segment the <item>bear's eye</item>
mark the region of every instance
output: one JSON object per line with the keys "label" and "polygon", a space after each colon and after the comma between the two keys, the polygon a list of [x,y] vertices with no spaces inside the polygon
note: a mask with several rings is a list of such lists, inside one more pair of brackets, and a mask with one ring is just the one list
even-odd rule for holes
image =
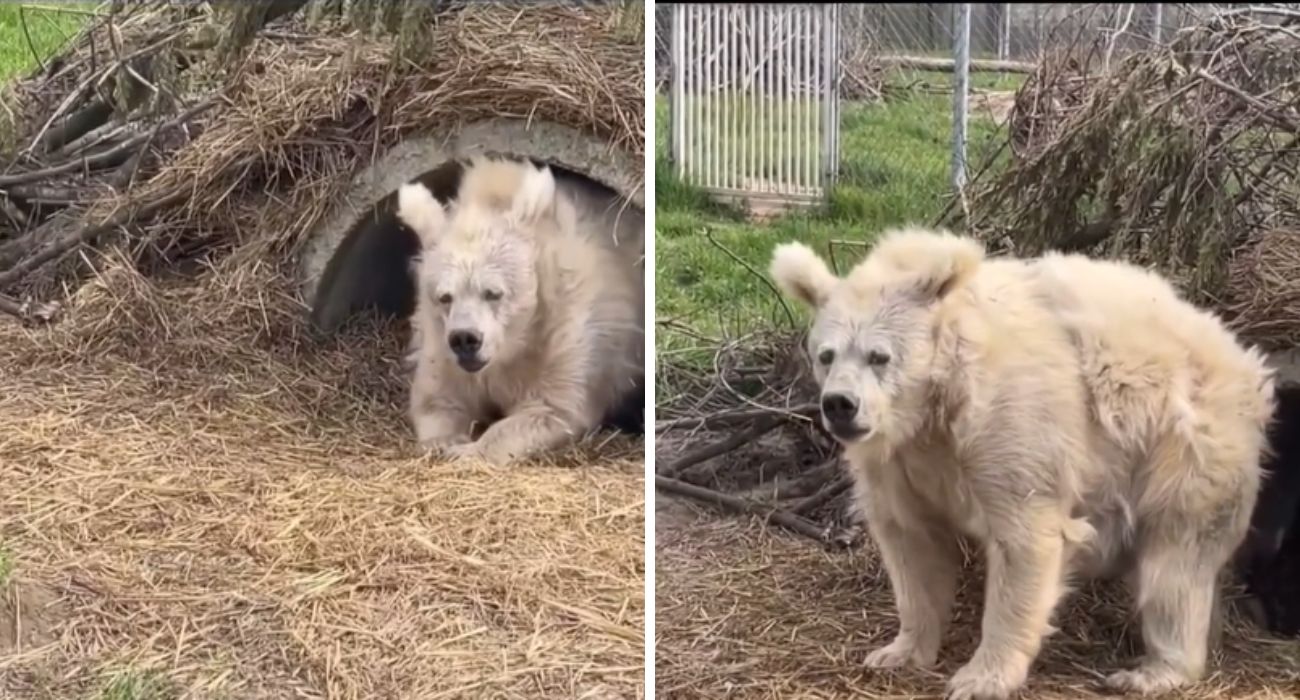
{"label": "bear's eye", "polygon": [[453,300],[453,296],[449,293],[442,293],[438,298],[439,303],[445,305],[450,304]]}
{"label": "bear's eye", "polygon": [[823,365],[828,365],[832,364],[835,358],[835,351],[830,349],[825,349],[820,352],[818,356],[818,361]]}
{"label": "bear's eye", "polygon": [[890,356],[886,353],[879,351],[870,351],[867,357],[867,361],[869,365],[877,367],[882,367],[890,362]]}
{"label": "bear's eye", "polygon": [[492,302],[499,301],[503,296],[502,292],[495,290],[486,290],[482,293],[482,297],[485,301]]}

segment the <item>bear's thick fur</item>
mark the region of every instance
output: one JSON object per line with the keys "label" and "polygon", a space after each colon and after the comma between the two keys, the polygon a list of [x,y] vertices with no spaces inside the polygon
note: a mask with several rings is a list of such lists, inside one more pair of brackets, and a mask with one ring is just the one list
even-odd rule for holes
{"label": "bear's thick fur", "polygon": [[420,182],[404,185],[398,192],[398,216],[420,239],[411,357],[414,367],[409,409],[417,437],[423,445],[457,457],[471,457],[498,464],[531,458],[584,436],[625,405],[629,397],[642,396],[644,339],[642,274],[625,254],[607,242],[611,234],[602,212],[581,205],[558,189],[550,169],[525,161],[479,157],[467,166],[456,199],[445,207]]}
{"label": "bear's thick fur", "polygon": [[807,345],[821,390],[822,421],[844,446],[858,501],[891,579],[902,627],[893,642],[867,656],[871,667],[934,664],[956,590],[960,563],[958,536],[981,542],[989,569],[980,646],[948,683],[951,698],[1007,698],[1023,685],[1062,595],[1076,576],[1128,575],[1141,619],[1146,656],[1134,669],[1114,671],[1106,682],[1116,689],[1151,692],[1173,688],[1203,677],[1220,572],[1246,533],[1260,480],[1260,462],[1273,405],[1273,377],[1259,352],[1243,347],[1216,317],[1185,302],[1164,279],[1134,266],[1057,253],[1034,259],[988,258],[979,242],[940,231],[911,229],[886,232],[860,264],[842,279],[808,248],[796,243],[777,247],[770,270],[780,288],[816,311]]}

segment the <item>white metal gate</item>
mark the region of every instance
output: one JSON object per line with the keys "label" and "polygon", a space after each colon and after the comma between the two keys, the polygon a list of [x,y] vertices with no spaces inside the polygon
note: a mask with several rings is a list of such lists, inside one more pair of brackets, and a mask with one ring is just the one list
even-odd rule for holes
{"label": "white metal gate", "polygon": [[672,6],[671,154],[678,177],[715,195],[775,203],[810,203],[823,199],[838,170],[839,124],[839,6],[834,4],[678,4]]}

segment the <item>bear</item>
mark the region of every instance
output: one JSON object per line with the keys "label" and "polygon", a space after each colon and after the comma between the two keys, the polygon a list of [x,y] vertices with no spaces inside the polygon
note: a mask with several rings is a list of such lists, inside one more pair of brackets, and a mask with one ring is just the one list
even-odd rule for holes
{"label": "bear", "polygon": [[813,312],[805,347],[820,394],[820,422],[841,446],[854,486],[854,498],[890,580],[901,627],[893,640],[865,657],[867,667],[930,666],[936,662],[957,589],[961,540],[977,542],[988,567],[980,643],[971,658],[947,680],[947,696],[956,700],[1008,698],[1024,685],[1063,595],[1082,578],[1125,576],[1133,590],[1146,650],[1134,668],[1113,670],[1104,681],[1114,690],[1155,693],[1186,685],[1204,677],[1212,620],[1219,605],[1218,577],[1245,536],[1260,483],[1262,453],[1273,404],[1273,374],[1258,349],[1244,346],[1216,316],[1185,301],[1165,279],[1135,265],[1052,251],[1033,258],[988,255],[979,240],[940,229],[905,227],[883,231],[861,262],[841,277],[807,246],[793,241],[775,247],[768,271],[780,290]]}
{"label": "bear", "polygon": [[420,445],[452,458],[481,460],[499,465],[535,458],[585,436],[613,416],[628,416],[628,398],[643,395],[644,315],[642,277],[626,255],[607,242],[610,233],[601,212],[576,206],[573,198],[558,189],[549,167],[510,158],[475,156],[466,167],[455,200],[445,205],[419,182],[406,183],[398,191],[398,216],[420,239],[420,251],[415,260],[416,297],[411,321],[409,417]]}
{"label": "bear", "polygon": [[1300,385],[1286,384],[1276,388],[1276,412],[1268,433],[1268,449],[1263,465],[1264,479],[1247,536],[1235,561],[1238,577],[1245,583],[1248,610],[1260,625],[1271,633],[1283,637],[1300,638]]}

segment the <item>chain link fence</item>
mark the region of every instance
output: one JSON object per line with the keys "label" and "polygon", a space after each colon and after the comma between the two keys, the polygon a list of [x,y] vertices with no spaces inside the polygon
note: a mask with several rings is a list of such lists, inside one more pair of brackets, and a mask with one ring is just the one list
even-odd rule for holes
{"label": "chain link fence", "polygon": [[[1045,57],[1073,51],[1104,52],[1104,66],[1129,52],[1169,43],[1180,29],[1216,13],[1249,13],[1265,21],[1294,22],[1300,19],[1300,3],[1244,4],[1137,3],[921,3],[845,4],[841,4],[839,49],[841,113],[840,183],[862,187],[913,187],[917,198],[943,196],[935,182],[950,192],[966,172],[987,160],[998,130],[1013,109],[1015,91]],[[656,81],[661,95],[669,94],[671,75],[671,3],[656,3],[655,18]],[[965,7],[968,25],[961,21]]]}

